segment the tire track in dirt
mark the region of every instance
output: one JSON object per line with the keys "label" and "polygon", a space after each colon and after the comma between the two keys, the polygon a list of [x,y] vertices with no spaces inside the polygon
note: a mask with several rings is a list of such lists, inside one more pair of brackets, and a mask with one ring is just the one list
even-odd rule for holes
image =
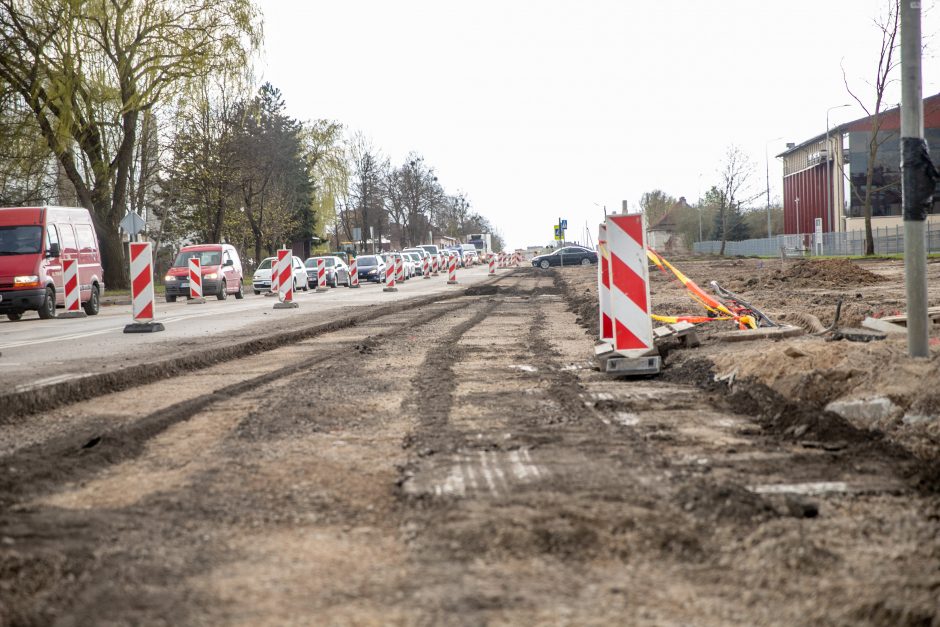
{"label": "tire track in dirt", "polygon": [[[317,355],[236,384],[234,398],[223,392],[157,412],[101,439],[115,448],[92,459],[70,459],[75,444],[65,445],[65,462],[58,457],[62,447],[43,456],[49,468],[36,468],[28,480],[4,494],[5,501],[47,492],[63,481],[70,482],[64,492],[52,493],[47,500],[17,505],[0,515],[0,536],[6,538],[0,552],[0,577],[16,584],[11,588],[0,586],[0,603],[20,623],[48,623],[63,611],[83,624],[133,617],[130,622],[188,623],[217,605],[214,586],[185,586],[180,584],[253,549],[238,540],[242,527],[266,529],[311,523],[309,516],[319,523],[342,524],[356,519],[340,501],[305,497],[302,491],[278,486],[283,475],[269,489],[257,483],[272,472],[267,469],[269,455],[287,455],[284,465],[300,479],[307,470],[307,462],[290,461],[290,436],[308,435],[311,428],[287,412],[284,391],[297,390],[297,381],[318,378],[318,373],[344,366],[354,376],[357,363],[384,358],[382,346],[402,341],[402,322],[420,314],[420,327],[433,327],[465,306],[449,303],[379,320],[359,331],[376,331],[362,341],[346,331],[338,349],[330,347],[326,336],[307,348]],[[310,421],[310,403],[293,402],[307,411],[306,421],[316,433],[324,430],[319,410]],[[386,492],[394,485],[395,468],[390,466]],[[232,485],[228,476],[243,475],[240,487]],[[265,405],[264,411],[249,409],[244,402]],[[22,465],[27,459],[21,454],[7,457]],[[349,436],[354,440],[362,431],[354,426]],[[342,424],[338,415],[330,422],[334,428]],[[307,484],[309,490],[321,491],[319,484]]]}

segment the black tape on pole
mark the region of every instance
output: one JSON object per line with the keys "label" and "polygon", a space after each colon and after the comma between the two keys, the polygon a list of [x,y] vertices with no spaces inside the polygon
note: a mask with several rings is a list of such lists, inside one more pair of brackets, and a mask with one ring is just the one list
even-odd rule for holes
{"label": "black tape on pole", "polygon": [[926,221],[927,213],[933,202],[933,197],[937,181],[940,175],[930,159],[926,141],[922,138],[910,137],[901,137],[901,143],[902,161],[901,166],[902,171],[903,215],[903,220]]}

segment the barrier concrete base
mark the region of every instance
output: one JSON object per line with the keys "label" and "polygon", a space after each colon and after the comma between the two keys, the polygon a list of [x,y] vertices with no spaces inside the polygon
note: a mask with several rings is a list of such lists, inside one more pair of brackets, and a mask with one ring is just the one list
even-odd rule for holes
{"label": "barrier concrete base", "polygon": [[398,291],[397,287],[384,287],[383,290],[385,292],[396,292]]}
{"label": "barrier concrete base", "polygon": [[350,284],[349,287],[352,288],[359,288],[360,286],[360,284],[358,283],[354,284]]}
{"label": "barrier concrete base", "polygon": [[275,304],[273,308],[276,309],[289,309],[298,308],[299,304],[294,301],[282,301]]}
{"label": "barrier concrete base", "polygon": [[123,331],[125,333],[147,333],[160,332],[165,330],[164,324],[157,322],[149,322],[147,323],[133,323],[126,325]]}
{"label": "barrier concrete base", "polygon": [[88,315],[83,311],[80,310],[78,311],[65,312],[57,315],[56,318],[84,318]]}
{"label": "barrier concrete base", "polygon": [[423,278],[425,279],[429,279],[432,277],[429,275],[424,275]]}
{"label": "barrier concrete base", "polygon": [[204,304],[206,301],[204,297],[199,297],[197,298],[192,298],[187,300],[187,304]]}
{"label": "barrier concrete base", "polygon": [[326,287],[320,287],[318,286],[315,290],[316,293],[322,293],[330,291],[330,288]]}
{"label": "barrier concrete base", "polygon": [[637,376],[647,376],[661,373],[661,359],[659,355],[635,358],[621,357],[611,357],[606,360],[606,374],[620,377]]}
{"label": "barrier concrete base", "polygon": [[447,283],[449,285],[454,285],[458,284],[458,281],[456,280],[448,280]]}
{"label": "barrier concrete base", "polygon": [[263,295],[266,297],[275,297],[279,294],[276,292],[268,292]]}

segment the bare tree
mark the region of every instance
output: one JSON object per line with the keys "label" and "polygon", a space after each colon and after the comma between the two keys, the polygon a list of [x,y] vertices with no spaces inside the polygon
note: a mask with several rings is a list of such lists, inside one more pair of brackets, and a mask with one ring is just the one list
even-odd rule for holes
{"label": "bare tree", "polygon": [[874,187],[875,165],[879,147],[888,138],[879,136],[883,121],[882,112],[885,92],[888,86],[897,79],[891,78],[900,62],[894,52],[899,46],[897,39],[899,23],[899,0],[888,0],[886,8],[886,14],[873,22],[882,36],[877,67],[873,84],[866,82],[874,91],[874,104],[870,108],[863,100],[849,85],[844,66],[842,68],[843,78],[847,92],[860,106],[871,119],[871,136],[869,142],[869,154],[865,187],[859,191],[853,183],[851,191],[862,200],[865,223],[866,241],[866,255],[874,255],[874,241],[871,223],[873,195],[896,183],[891,183],[878,188]]}
{"label": "bare tree", "polygon": [[761,195],[760,191],[755,192],[751,188],[751,179],[755,171],[755,167],[752,160],[737,146],[731,145],[727,150],[724,162],[718,174],[721,180],[720,187],[715,190],[713,202],[717,205],[717,225],[721,240],[720,255],[724,255],[727,241],[732,238],[732,232],[734,228],[740,221],[740,212],[742,205],[752,202]]}

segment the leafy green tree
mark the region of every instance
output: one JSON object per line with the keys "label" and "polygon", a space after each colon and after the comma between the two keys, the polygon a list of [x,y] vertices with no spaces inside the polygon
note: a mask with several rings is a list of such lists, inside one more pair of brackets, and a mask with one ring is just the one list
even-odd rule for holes
{"label": "leafy green tree", "polygon": [[118,226],[126,211],[128,189],[141,113],[186,90],[190,80],[207,74],[244,72],[261,40],[260,14],[250,0],[0,0],[0,29],[5,46],[0,49],[0,79],[14,89],[30,111],[48,147],[74,188],[78,201],[93,212],[100,240],[107,284],[117,287],[128,284]]}

